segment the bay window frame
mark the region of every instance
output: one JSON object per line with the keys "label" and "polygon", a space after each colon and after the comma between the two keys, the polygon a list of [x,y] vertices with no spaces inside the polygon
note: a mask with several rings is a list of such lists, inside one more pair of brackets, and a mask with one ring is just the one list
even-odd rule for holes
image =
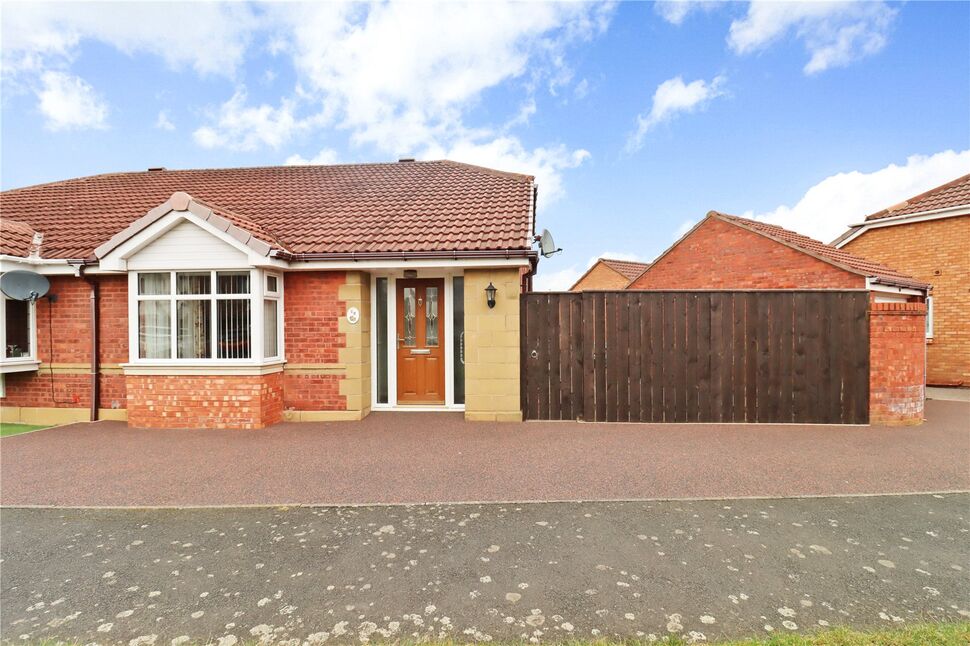
{"label": "bay window frame", "polygon": [[[249,366],[283,363],[285,354],[283,328],[283,274],[252,268],[234,268],[222,267],[215,269],[200,268],[160,269],[145,269],[129,272],[129,366]],[[218,358],[218,302],[225,300],[244,300],[249,302],[250,308],[249,342],[250,354],[249,358]],[[210,323],[209,358],[178,358],[178,301],[209,301],[209,319]],[[169,320],[169,356],[165,358],[145,358],[140,355],[140,335],[139,304],[143,301],[164,301],[170,303]],[[263,318],[264,300],[277,300],[277,356],[264,356]],[[249,294],[218,294],[218,274],[247,273],[249,277]],[[209,294],[178,294],[177,279],[179,274],[209,274]],[[145,274],[169,274],[168,294],[139,294],[139,276]],[[276,293],[267,294],[265,287],[269,275],[276,277],[278,289]]]}

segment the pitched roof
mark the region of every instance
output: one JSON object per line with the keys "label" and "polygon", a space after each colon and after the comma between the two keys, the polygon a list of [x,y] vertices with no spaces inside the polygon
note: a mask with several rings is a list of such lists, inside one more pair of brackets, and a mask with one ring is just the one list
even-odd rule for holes
{"label": "pitched roof", "polygon": [[528,250],[531,246],[534,214],[534,177],[444,160],[440,161],[225,169],[167,170],[105,174],[10,190],[0,193],[0,217],[18,220],[43,233],[42,258],[89,258],[93,250],[178,192],[183,192],[252,235],[294,253]]}
{"label": "pitched roof", "polygon": [[602,263],[629,279],[632,280],[639,276],[648,267],[650,263],[605,258],[601,258],[596,261]]}
{"label": "pitched roof", "polygon": [[880,283],[917,289],[927,289],[930,285],[913,277],[876,262],[776,225],[711,211],[707,216],[717,218],[770,238],[848,271],[874,279]]}
{"label": "pitched roof", "polygon": [[970,206],[970,173],[952,181],[910,198],[903,202],[867,216],[866,221],[934,211],[963,206]]}

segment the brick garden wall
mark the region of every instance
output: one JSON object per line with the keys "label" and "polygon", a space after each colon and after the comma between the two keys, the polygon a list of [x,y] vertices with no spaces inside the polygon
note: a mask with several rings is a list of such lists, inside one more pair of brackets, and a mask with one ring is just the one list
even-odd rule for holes
{"label": "brick garden wall", "polygon": [[843,270],[760,235],[712,217],[708,217],[690,235],[656,262],[630,285],[630,289],[844,289],[865,288],[865,278]]}
{"label": "brick garden wall", "polygon": [[925,325],[926,307],[925,303],[870,303],[870,423],[895,425],[918,424],[922,422],[924,410]]}
{"label": "brick garden wall", "polygon": [[967,282],[970,272],[970,215],[873,229],[846,244],[847,250],[881,262],[919,278],[933,285],[934,315],[934,336],[928,345],[928,383],[962,382],[970,386],[970,287]]}
{"label": "brick garden wall", "polygon": [[209,429],[217,428],[256,429],[282,421],[283,399],[283,381],[281,372],[271,374],[255,376],[145,375],[130,375],[126,377],[128,400],[128,424],[140,428],[192,428]]}

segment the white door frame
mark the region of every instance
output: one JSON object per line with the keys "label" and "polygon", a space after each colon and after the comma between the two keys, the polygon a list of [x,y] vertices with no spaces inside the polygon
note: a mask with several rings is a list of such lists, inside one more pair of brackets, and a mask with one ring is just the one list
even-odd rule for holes
{"label": "white door frame", "polygon": [[[454,343],[453,339],[454,311],[453,278],[464,274],[461,269],[417,269],[417,278],[444,278],[444,319],[445,387],[445,402],[441,405],[399,405],[397,401],[397,303],[397,280],[404,279],[404,268],[371,272],[371,301],[374,305],[371,309],[371,410],[426,411],[465,411],[465,404],[456,404],[454,400]],[[387,299],[388,324],[387,329],[388,403],[378,403],[377,352],[377,290],[376,286],[378,278],[388,278]]]}

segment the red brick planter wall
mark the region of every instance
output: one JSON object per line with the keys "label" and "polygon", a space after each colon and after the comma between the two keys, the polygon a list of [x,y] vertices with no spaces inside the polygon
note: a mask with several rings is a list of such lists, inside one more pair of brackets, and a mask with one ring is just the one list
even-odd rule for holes
{"label": "red brick planter wall", "polygon": [[926,356],[925,327],[926,305],[922,303],[872,303],[870,309],[870,424],[899,425],[919,424],[923,421],[925,389],[925,362]]}
{"label": "red brick planter wall", "polygon": [[143,428],[221,428],[256,429],[282,421],[283,381],[281,372],[257,376],[127,375],[128,425]]}

